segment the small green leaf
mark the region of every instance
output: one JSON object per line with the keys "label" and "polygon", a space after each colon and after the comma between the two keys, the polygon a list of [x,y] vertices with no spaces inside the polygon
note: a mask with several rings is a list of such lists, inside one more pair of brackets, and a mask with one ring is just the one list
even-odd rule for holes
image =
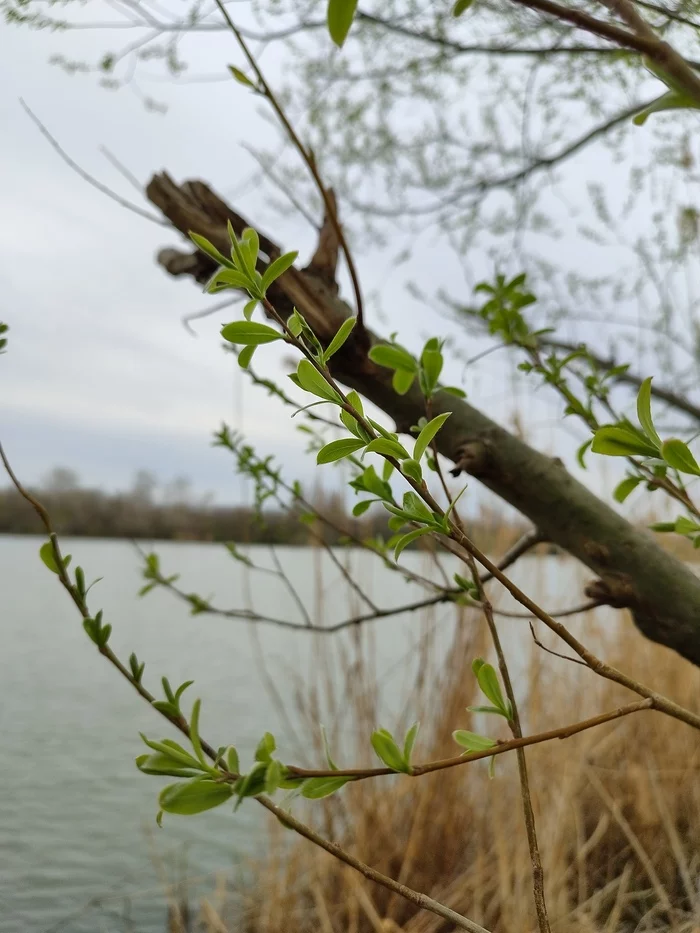
{"label": "small green leaf", "polygon": [[613,497],[618,503],[623,503],[627,498],[642,481],[642,477],[628,477],[620,482],[613,492]]}
{"label": "small green leaf", "polygon": [[660,97],[639,113],[633,119],[633,124],[637,126],[643,125],[651,114],[670,110],[681,109],[700,109],[700,104],[688,94],[671,90]]}
{"label": "small green leaf", "polygon": [[219,806],[229,800],[232,794],[232,789],[229,784],[216,782],[206,778],[197,778],[191,781],[166,786],[159,795],[159,803],[162,811],[183,815],[190,815],[202,812]]}
{"label": "small green leaf", "polygon": [[631,426],[623,423],[616,425],[607,425],[600,428],[596,431],[591,444],[591,450],[596,453],[611,456],[628,456],[658,457],[658,451],[655,446],[648,441],[642,433]]}
{"label": "small green leaf", "polygon": [[379,344],[374,346],[370,349],[368,354],[370,359],[374,362],[383,367],[395,370],[404,370],[414,373],[418,370],[416,362],[409,352],[401,347],[393,344]]}
{"label": "small green leaf", "polygon": [[347,401],[358,414],[364,417],[364,411],[361,398],[355,390],[351,390],[351,391],[347,393]]}
{"label": "small green leaf", "polygon": [[357,0],[329,0],[327,10],[327,22],[329,33],[333,41],[338,47],[342,47],[348,34],[353,21],[357,5]]}
{"label": "small green leaf", "polygon": [[424,527],[417,529],[415,529],[400,538],[400,539],[396,544],[394,552],[394,558],[397,562],[401,553],[407,546],[420,537],[433,531],[433,529],[428,527]]}
{"label": "small green leaf", "polygon": [[265,792],[272,796],[279,787],[283,777],[282,767],[279,761],[275,760],[271,760],[267,768],[265,774]]}
{"label": "small green leaf", "polygon": [[439,415],[432,419],[421,431],[416,441],[414,448],[413,460],[420,461],[425,451],[429,446],[437,433],[445,422],[450,416],[451,412],[447,412]]}
{"label": "small green leaf", "polygon": [[302,785],[301,791],[301,795],[308,799],[321,799],[330,796],[339,790],[353,778],[347,777],[322,777],[306,779]]}
{"label": "small green leaf", "polygon": [[362,439],[348,438],[344,438],[329,443],[319,450],[317,456],[317,464],[324,464],[340,460],[352,454],[366,445]]}
{"label": "small green leaf", "polygon": [[483,659],[477,658],[472,665],[473,672],[475,673],[480,688],[484,694],[491,703],[500,710],[507,719],[511,719],[511,713],[509,705],[503,697],[498,677],[492,665],[483,661]]}
{"label": "small green leaf", "polygon": [[675,532],[676,528],[676,522],[656,522],[658,523],[653,523],[648,526],[650,530],[661,533]]}
{"label": "small green leaf", "polygon": [[457,0],[452,9],[452,15],[455,19],[459,17],[470,8],[474,0]]}
{"label": "small green leaf", "polygon": [[498,715],[504,717],[504,711],[494,706],[470,706],[466,708],[470,712],[488,714]]}
{"label": "small green leaf", "polygon": [[252,358],[257,348],[257,345],[249,344],[239,351],[237,357],[237,362],[241,369],[247,370],[252,360]]}
{"label": "small green leaf", "polygon": [[397,369],[392,378],[392,386],[398,395],[404,395],[410,390],[415,378],[415,373],[407,370]]}
{"label": "small green leaf", "polygon": [[465,399],[467,396],[466,392],[462,389],[458,387],[454,386],[444,386],[440,387],[440,391],[460,399]]}
{"label": "small green leaf", "polygon": [[352,510],[353,516],[358,517],[365,513],[369,508],[373,502],[378,500],[362,500],[355,505]]}
{"label": "small green leaf", "polygon": [[234,344],[241,344],[249,346],[256,346],[283,339],[282,335],[273,328],[261,323],[250,321],[236,321],[224,326],[221,332],[223,339]]}
{"label": "small green leaf", "polygon": [[416,720],[411,726],[406,735],[404,743],[403,757],[405,762],[410,766],[412,757],[412,753],[416,738],[421,724]]}
{"label": "small green leaf", "polygon": [[188,235],[198,248],[221,266],[231,269],[235,268],[232,261],[221,253],[215,246],[204,237],[195,233],[190,231]]}
{"label": "small green leaf", "polygon": [[696,475],[700,475],[700,467],[694,457],[687,445],[681,439],[673,438],[663,442],[661,449],[661,456],[672,468],[684,473]]}
{"label": "small green leaf", "polygon": [[146,774],[159,776],[164,775],[178,777],[194,777],[201,773],[201,769],[189,768],[184,766],[175,759],[167,755],[161,753],[157,753],[152,755],[146,754],[136,757],[135,762],[139,770]]}
{"label": "small green leaf", "polygon": [[243,85],[251,88],[255,90],[257,89],[255,84],[239,69],[235,66],[229,65],[228,67],[230,72],[236,81]]}
{"label": "small green leaf", "polygon": [[345,320],[331,341],[324,353],[324,361],[329,360],[346,342],[356,323],[356,319],[352,317]]}
{"label": "small green leaf", "polygon": [[303,359],[299,362],[296,374],[300,385],[303,389],[317,396],[336,403],[340,404],[342,401],[341,397],[309,360]]}
{"label": "small green leaf", "polygon": [[145,735],[140,734],[142,739],[147,746],[153,750],[174,759],[184,766],[200,770],[200,764],[189,752],[173,740],[167,739],[161,741],[149,740]]}
{"label": "small green leaf", "polygon": [[282,255],[269,264],[262,276],[262,289],[265,293],[270,285],[293,265],[299,253],[294,251]]}
{"label": "small green leaf", "polygon": [[234,786],[234,791],[239,798],[235,808],[237,810],[244,798],[256,796],[264,792],[267,767],[270,762],[264,762],[258,761],[247,775],[241,776]]}
{"label": "small green leaf", "polygon": [[582,444],[578,449],[576,455],[577,462],[578,462],[582,469],[586,469],[585,462],[584,458],[586,453],[591,446],[593,442],[593,438],[590,438]]}
{"label": "small green leaf", "polygon": [[409,459],[408,451],[396,440],[392,440],[387,438],[381,437],[370,442],[366,447],[365,453],[375,452],[384,455],[391,456],[398,459]]}
{"label": "small green leaf", "polygon": [[203,752],[199,735],[199,717],[201,705],[201,701],[199,698],[194,702],[189,725],[189,737],[195,752],[197,758],[202,765],[206,765],[206,761]]}
{"label": "small green leaf", "polygon": [[676,521],[674,529],[676,533],[684,535],[693,535],[700,532],[700,525],[684,516],[679,516]]}
{"label": "small green leaf", "polygon": [[492,748],[497,744],[494,740],[466,730],[456,730],[453,734],[453,740],[468,752],[480,752]]}
{"label": "small green leaf", "polygon": [[661,440],[654,427],[651,409],[651,389],[652,377],[645,379],[640,387],[637,399],[637,412],[639,421],[647,437],[654,445],[657,449],[661,447]]}
{"label": "small green leaf", "polygon": [[233,774],[238,774],[240,771],[239,757],[236,748],[233,746],[229,746],[226,751],[226,766],[228,771]]}
{"label": "small green leaf", "polygon": [[246,303],[243,309],[243,313],[246,320],[250,321],[255,310],[258,304],[258,299],[253,299]]}
{"label": "small green leaf", "polygon": [[54,554],[54,548],[52,542],[50,541],[45,543],[41,546],[39,554],[42,561],[46,566],[50,570],[55,574],[59,574],[59,568],[56,562]]}
{"label": "small green leaf", "polygon": [[272,755],[276,748],[276,742],[274,737],[271,733],[266,732],[258,745],[255,754],[256,761],[265,763],[269,763]]}
{"label": "small green leaf", "polygon": [[408,764],[404,759],[393,737],[387,730],[380,729],[374,732],[371,737],[371,744],[376,754],[385,765],[394,771],[406,773],[410,770]]}
{"label": "small green leaf", "polygon": [[320,728],[326,761],[330,769],[334,770],[338,770],[338,767],[331,755],[325,727],[321,724]]}
{"label": "small green leaf", "polygon": [[401,466],[401,471],[418,483],[422,482],[423,479],[421,466],[416,459],[407,459],[402,461]]}

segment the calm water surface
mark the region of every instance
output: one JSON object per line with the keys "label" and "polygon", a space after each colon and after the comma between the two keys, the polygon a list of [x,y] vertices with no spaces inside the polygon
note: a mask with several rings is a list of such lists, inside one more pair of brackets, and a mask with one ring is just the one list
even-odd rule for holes
{"label": "calm water surface", "polygon": [[[215,873],[239,870],[261,839],[266,818],[260,807],[243,806],[235,816],[218,811],[190,818],[167,817],[162,831],[154,826],[160,780],[140,775],[132,760],[144,751],[138,731],[159,739],[169,733],[160,719],[94,650],[68,597],[38,559],[39,538],[0,537],[0,906],[0,932],[11,933],[123,931],[125,906],[138,933],[161,933],[165,930],[163,894],[155,864],[170,852],[187,853],[187,869],[210,891]],[[138,555],[128,542],[65,539],[62,547],[84,568],[89,579],[104,577],[90,594],[92,611],[102,608],[113,627],[111,646],[124,659],[133,651],[146,663],[145,682],[155,691],[163,673],[174,683],[195,679],[189,695],[203,697],[201,732],[215,745],[235,743],[245,760],[266,728],[284,735],[277,707],[265,686],[265,673],[272,676],[282,696],[291,695],[296,678],[311,679],[319,662],[310,635],[209,616],[191,617],[186,606],[161,590],[139,600],[136,595],[141,584]],[[162,543],[157,546],[164,572],[181,572],[181,585],[228,607],[254,606],[258,612],[298,621],[294,604],[283,584],[268,574],[250,574],[218,545]],[[276,553],[314,617],[330,624],[364,608],[326,556],[310,550],[280,548]],[[375,623],[372,642],[389,707],[415,673],[410,654],[420,629],[416,613]],[[371,554],[355,553],[348,558],[377,604],[387,607],[415,599],[424,591],[385,569]],[[572,589],[572,570],[560,561],[522,561],[517,576],[531,584],[535,565],[538,594],[559,604]],[[246,551],[258,565],[271,566],[270,553],[254,546]],[[409,552],[405,562],[430,573],[424,556]],[[442,606],[434,614],[436,623],[454,618],[454,607]],[[295,716],[291,699],[286,712]]]}

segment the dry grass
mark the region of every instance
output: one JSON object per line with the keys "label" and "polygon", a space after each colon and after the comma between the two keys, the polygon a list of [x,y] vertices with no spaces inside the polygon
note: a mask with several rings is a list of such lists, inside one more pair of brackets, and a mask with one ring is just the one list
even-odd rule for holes
{"label": "dry grass", "polygon": [[[553,930],[579,933],[663,930],[685,933],[700,931],[700,761],[698,736],[687,727],[647,711],[587,733],[527,750]],[[397,776],[348,786],[337,797],[315,803],[306,814],[315,826],[376,868],[440,900],[493,931],[519,933],[535,929],[529,861],[514,765],[509,756],[502,756],[492,781],[483,761],[416,779]],[[444,922],[363,879],[324,853],[275,824],[270,831],[269,857],[253,867],[251,884],[238,893],[235,919],[222,902],[204,905],[203,926],[209,930],[260,933],[436,933],[447,928]],[[474,723],[464,708],[476,700],[469,664],[473,657],[489,652],[480,619],[466,614],[455,625],[447,664],[429,619],[424,621],[418,676],[405,695],[406,722],[417,713],[423,724],[415,756],[421,761],[454,753],[453,728],[472,728],[505,738],[506,729],[494,720]],[[322,711],[335,715],[334,733],[345,763],[370,762],[368,735],[378,722],[380,697],[373,668],[371,635],[366,633],[338,648],[319,642],[319,682],[298,690],[298,701],[312,735]],[[510,647],[529,732],[553,727],[626,703],[630,696],[578,666],[533,647],[523,622]],[[616,626],[611,616],[584,618],[580,624],[608,659],[687,706],[699,708],[700,671],[642,638],[628,621]]]}

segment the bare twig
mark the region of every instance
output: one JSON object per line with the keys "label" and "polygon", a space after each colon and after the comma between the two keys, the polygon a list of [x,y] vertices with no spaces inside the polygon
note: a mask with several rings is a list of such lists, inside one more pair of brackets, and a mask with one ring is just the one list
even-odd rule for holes
{"label": "bare twig", "polygon": [[121,206],[160,226],[169,227],[170,223],[152,214],[148,211],[129,201],[118,194],[88,173],[71,158],[60,145],[47,128],[28,106],[24,100],[20,98],[20,104],[27,114],[50,144],[66,164],[88,183]]}

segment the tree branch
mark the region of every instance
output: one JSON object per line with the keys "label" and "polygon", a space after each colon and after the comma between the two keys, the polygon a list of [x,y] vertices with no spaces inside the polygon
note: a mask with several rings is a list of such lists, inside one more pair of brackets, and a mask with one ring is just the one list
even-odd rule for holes
{"label": "tree branch", "polygon": [[[434,399],[434,414],[453,413],[437,436],[439,452],[454,462],[456,471],[469,473],[528,518],[547,539],[577,558],[619,593],[621,602],[632,610],[636,625],[648,637],[676,651],[696,664],[700,664],[700,581],[688,567],[655,543],[650,533],[637,529],[570,475],[560,463],[539,452],[508,432],[466,402],[440,392]],[[230,208],[205,185],[195,181],[178,188],[167,175],[154,176],[147,188],[148,197],[180,231],[196,230],[224,251],[229,249],[225,221],[229,217],[239,235],[250,223]],[[392,372],[373,363],[351,337],[331,363],[337,380],[355,389],[391,416],[404,434],[424,413],[424,399],[417,385],[400,397],[392,388]],[[284,318],[297,306],[323,343],[328,343],[352,310],[317,279],[292,267],[272,285],[269,298]],[[278,255],[278,247],[264,236],[260,241],[268,255]],[[377,336],[369,334],[371,343],[380,342]]]}

